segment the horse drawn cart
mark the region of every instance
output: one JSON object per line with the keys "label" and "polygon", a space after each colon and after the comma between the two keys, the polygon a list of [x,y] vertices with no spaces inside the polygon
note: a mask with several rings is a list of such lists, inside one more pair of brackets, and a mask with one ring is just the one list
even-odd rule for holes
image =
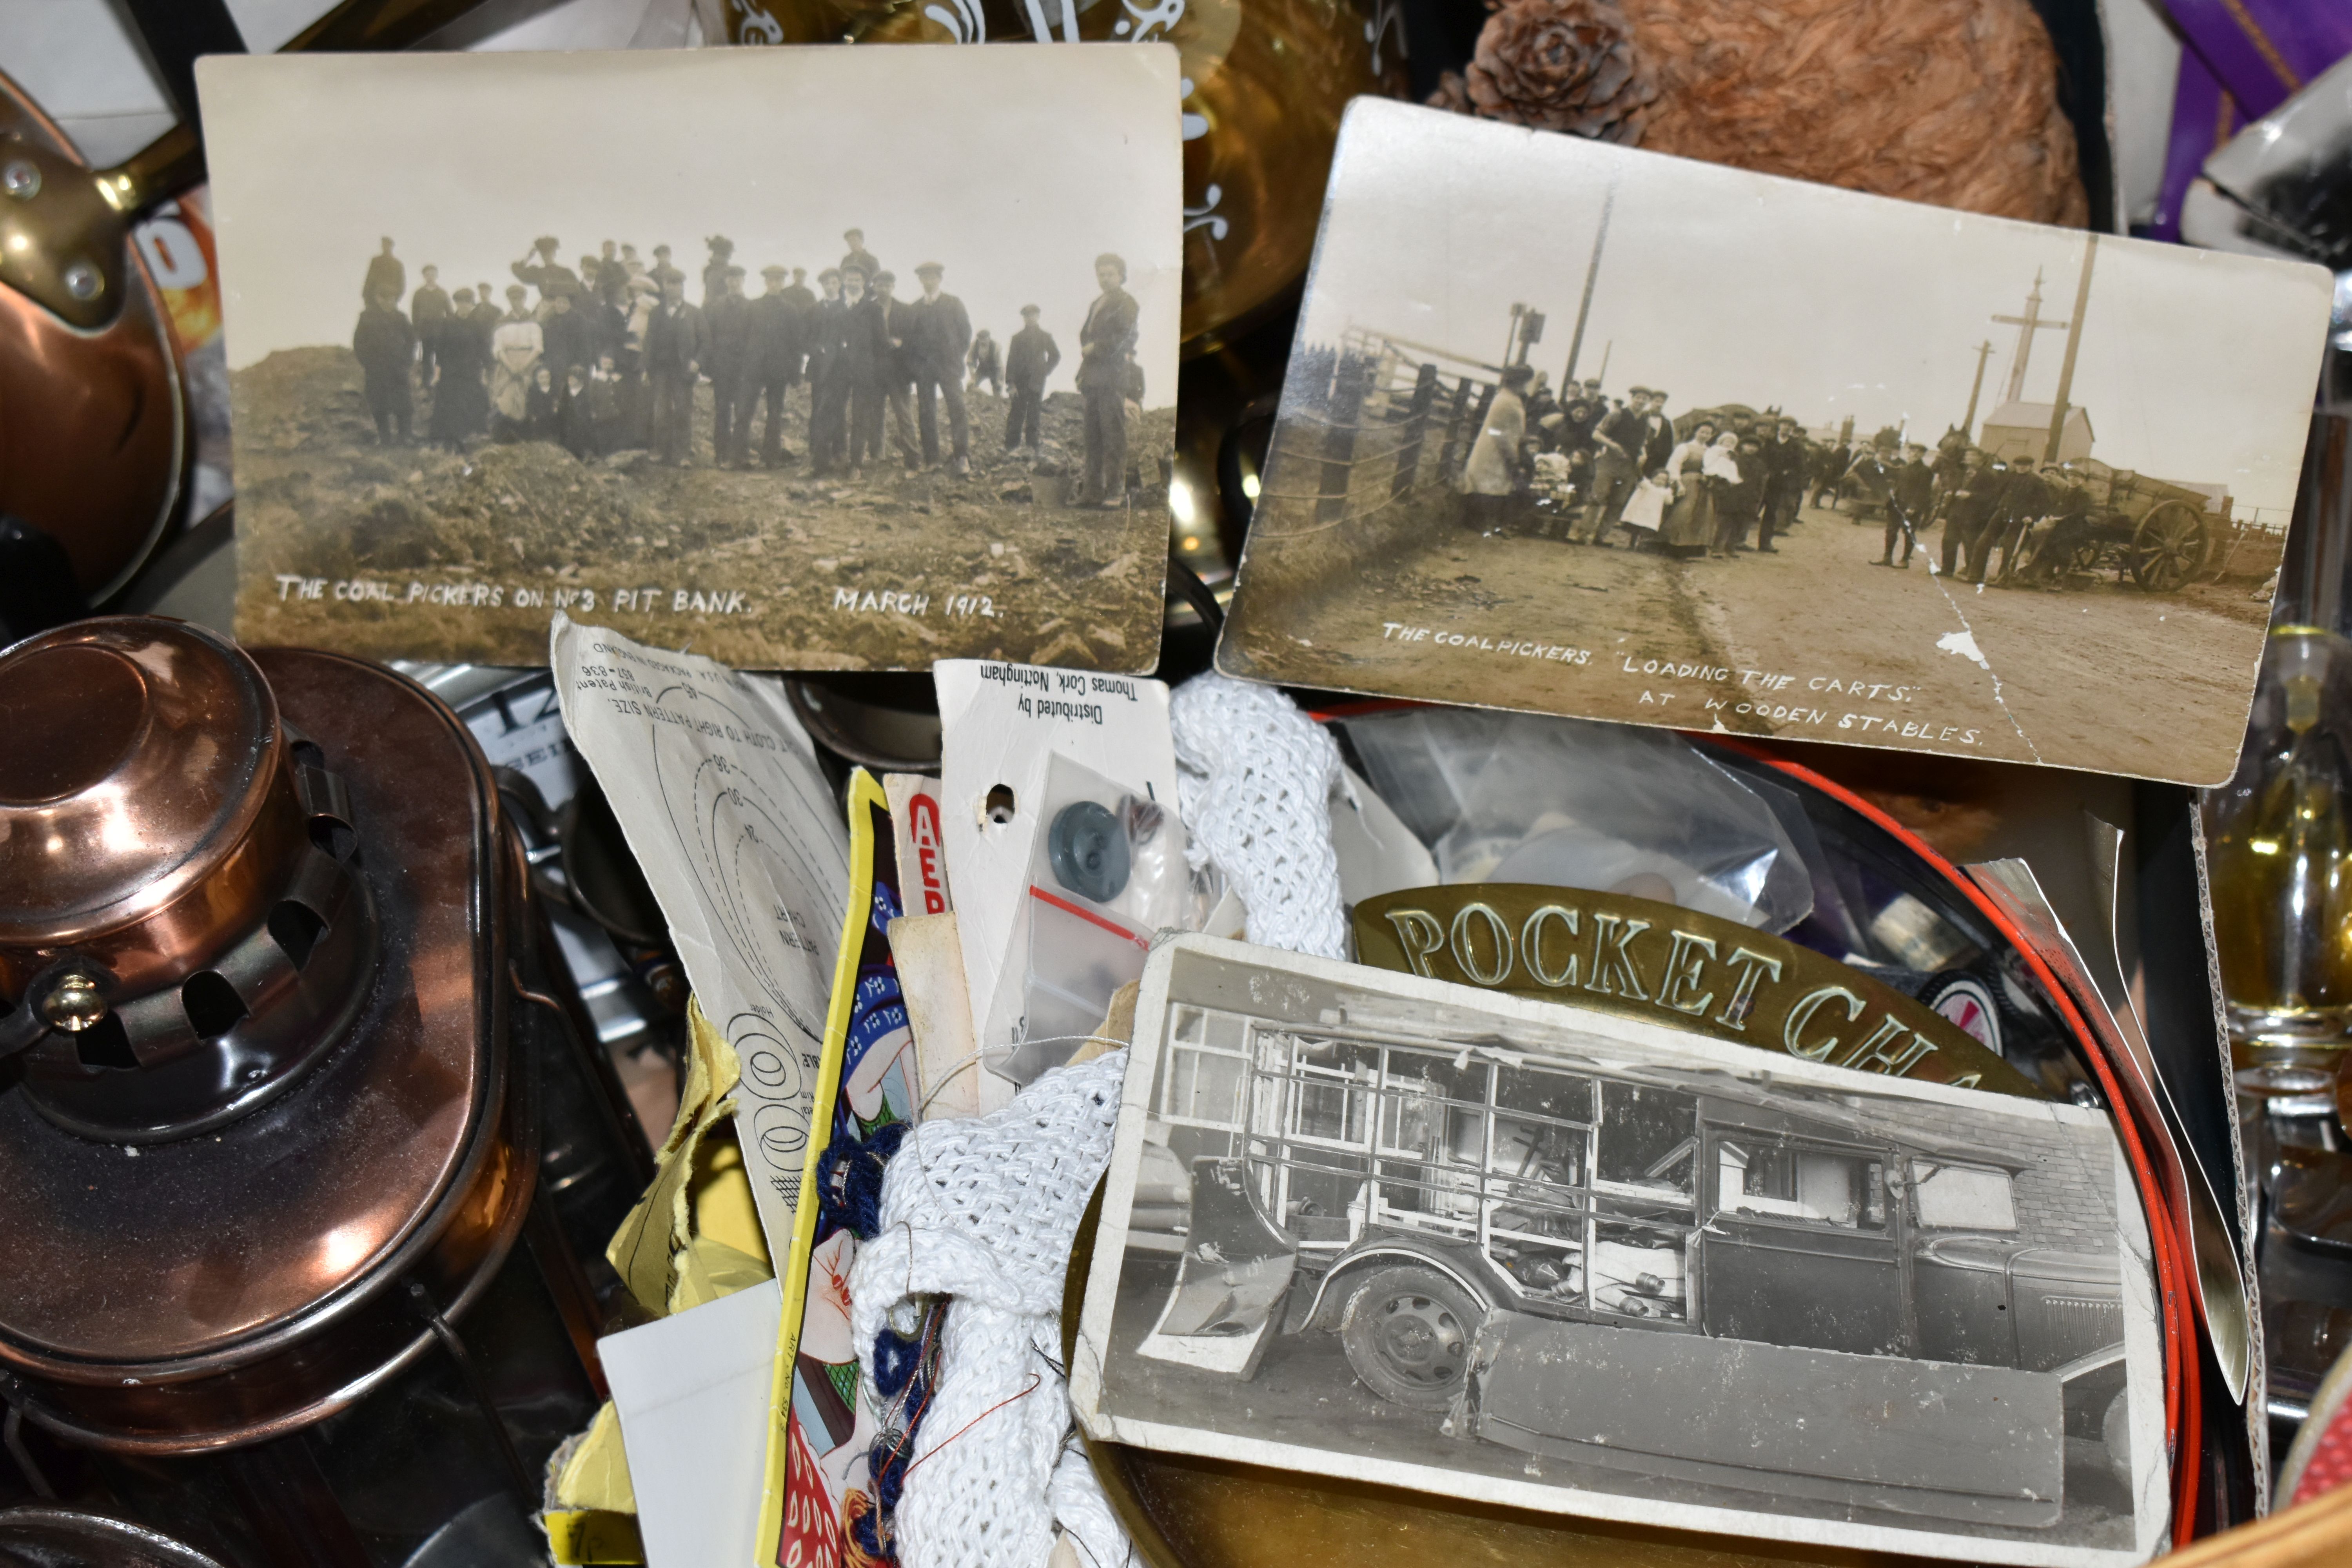
{"label": "horse drawn cart", "polygon": [[[2069,574],[2115,569],[2119,584],[2126,575],[2147,593],[2171,594],[2206,574],[2216,558],[2215,545],[2229,523],[2230,499],[2124,470],[2087,462],[2053,478],[2061,489],[2053,521],[2041,535],[2027,570],[2057,582]],[[2077,490],[2081,500],[2066,505],[2064,490]]]}

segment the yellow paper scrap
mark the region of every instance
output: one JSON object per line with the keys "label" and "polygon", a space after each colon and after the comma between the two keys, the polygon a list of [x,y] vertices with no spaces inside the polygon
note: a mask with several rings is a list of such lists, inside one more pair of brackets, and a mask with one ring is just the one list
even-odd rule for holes
{"label": "yellow paper scrap", "polygon": [[691,1232],[696,1240],[717,1243],[767,1263],[768,1250],[752,1196],[750,1177],[740,1146],[731,1140],[707,1140],[698,1155],[696,1172],[689,1189]]}
{"label": "yellow paper scrap", "polygon": [[554,1563],[561,1564],[645,1564],[646,1559],[635,1519],[633,1515],[594,1510],[551,1510],[541,1516]]}
{"label": "yellow paper scrap", "polygon": [[730,1097],[740,1077],[740,1064],[732,1047],[702,1016],[698,1003],[689,1001],[690,1038],[687,1079],[675,1122],[657,1156],[656,1178],[615,1233],[605,1255],[639,1302],[656,1316],[669,1313],[679,1257],[694,1237],[693,1190],[698,1173],[696,1156],[709,1130],[734,1113],[735,1101]]}
{"label": "yellow paper scrap", "polygon": [[587,1431],[571,1451],[554,1479],[553,1500],[563,1509],[635,1514],[636,1507],[615,1404],[608,1400],[601,1406]]}

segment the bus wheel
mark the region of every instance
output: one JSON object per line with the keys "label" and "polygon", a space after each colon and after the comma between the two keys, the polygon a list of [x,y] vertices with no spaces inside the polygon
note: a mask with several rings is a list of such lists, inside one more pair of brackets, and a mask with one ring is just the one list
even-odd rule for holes
{"label": "bus wheel", "polygon": [[1339,1330],[1344,1351],[1357,1378],[1380,1397],[1415,1409],[1444,1412],[1463,1387],[1477,1325],[1485,1314],[1468,1293],[1436,1270],[1405,1264],[1370,1271],[1349,1292]]}

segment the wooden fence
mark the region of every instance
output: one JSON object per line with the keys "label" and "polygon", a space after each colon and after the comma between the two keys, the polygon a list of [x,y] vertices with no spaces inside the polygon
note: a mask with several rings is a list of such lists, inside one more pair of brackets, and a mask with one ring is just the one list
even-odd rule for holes
{"label": "wooden fence", "polygon": [[1434,359],[1415,359],[1393,340],[1352,332],[1336,348],[1310,349],[1293,372],[1289,408],[1268,458],[1252,525],[1253,540],[1294,540],[1335,530],[1368,531],[1362,543],[1378,545],[1386,520],[1419,492],[1451,490],[1496,394],[1496,383],[1471,374],[1447,378]]}

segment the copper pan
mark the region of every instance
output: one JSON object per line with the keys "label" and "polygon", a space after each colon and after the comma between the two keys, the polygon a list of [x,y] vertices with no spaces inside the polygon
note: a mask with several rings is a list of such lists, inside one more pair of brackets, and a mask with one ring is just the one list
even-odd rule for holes
{"label": "copper pan", "polygon": [[194,133],[175,131],[118,169],[90,171],[60,131],[11,80],[0,76],[0,510],[40,529],[61,545],[85,599],[101,603],[123,586],[164,533],[178,496],[187,445],[180,376],[161,295],[129,236],[135,214],[187,179],[197,150]]}
{"label": "copper pan", "polygon": [[[61,131],[15,82],[0,75],[0,510],[40,530],[61,546],[84,603],[102,607],[125,586],[160,544],[173,520],[190,448],[181,374],[163,299],[131,236],[141,216],[204,179],[203,146],[193,125],[184,122],[118,167],[90,171]],[[514,5],[483,5],[479,0],[344,0],[286,46],[290,50],[362,50],[460,47],[473,36],[513,19]],[[234,41],[226,10],[146,0],[128,7],[174,96],[188,96],[193,55]]]}

